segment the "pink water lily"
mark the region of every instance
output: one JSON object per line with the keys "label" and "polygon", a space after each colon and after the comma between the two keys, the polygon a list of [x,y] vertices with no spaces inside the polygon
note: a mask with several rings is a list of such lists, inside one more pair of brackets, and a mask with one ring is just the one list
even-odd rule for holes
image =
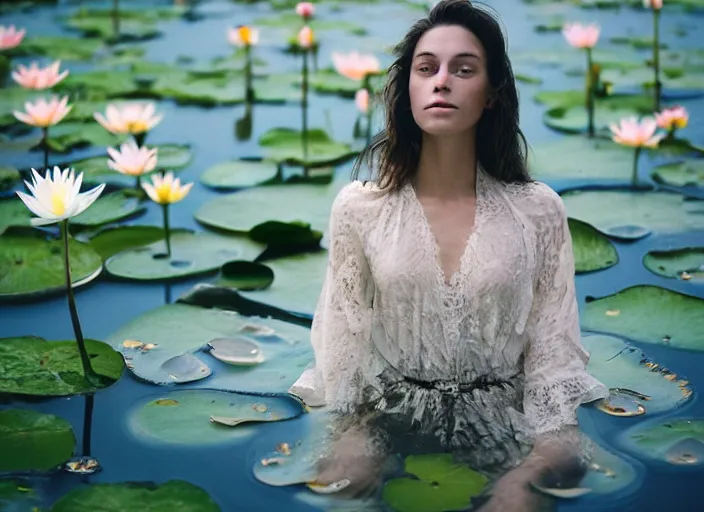
{"label": "pink water lily", "polygon": [[674,106],[676,107],[667,108],[658,113],[654,113],[658,127],[670,131],[675,129],[684,128],[688,125],[689,115],[686,109],[681,106]]}
{"label": "pink water lily", "polygon": [[22,87],[29,89],[43,90],[54,86],[66,78],[70,72],[67,69],[60,73],[59,70],[61,62],[58,60],[48,66],[41,68],[35,60],[29,67],[19,65],[17,70],[12,72],[12,78]]}
{"label": "pink water lily", "polygon": [[244,25],[234,28],[230,28],[228,31],[228,39],[230,43],[235,46],[248,47],[258,44],[259,40],[259,31],[255,28]]}
{"label": "pink water lily", "polygon": [[140,176],[154,170],[157,163],[157,148],[149,149],[145,146],[139,147],[133,139],[122,144],[119,151],[111,147],[106,148],[111,159],[108,160],[108,167],[113,170],[129,176]]}
{"label": "pink water lily", "polygon": [[355,94],[355,104],[359,111],[363,113],[367,113],[369,106],[369,92],[364,88],[358,90]]}
{"label": "pink water lily", "polygon": [[380,72],[380,64],[378,59],[372,54],[364,54],[354,51],[347,54],[343,54],[338,52],[332,52],[332,58],[333,64],[337,72],[341,75],[353,80],[362,80],[368,75]]}
{"label": "pink water lily", "polygon": [[65,96],[60,99],[57,97],[52,97],[48,102],[45,98],[40,98],[34,102],[25,102],[25,112],[14,111],[13,114],[19,121],[29,125],[43,128],[47,128],[60,122],[72,109],[72,105],[68,105],[68,96]]}
{"label": "pink water lily", "polygon": [[598,41],[600,34],[600,27],[595,24],[567,23],[563,28],[562,33],[569,44],[574,47],[582,49],[594,47]]}
{"label": "pink water lily", "polygon": [[298,41],[298,45],[302,48],[309,49],[314,45],[314,34],[311,28],[305,25],[299,32],[297,37]]}
{"label": "pink water lily", "polygon": [[301,16],[306,19],[311,17],[314,15],[315,9],[313,3],[309,2],[299,2],[296,6],[295,11],[297,15]]}
{"label": "pink water lily", "polygon": [[149,131],[162,120],[163,115],[157,115],[155,105],[151,102],[145,103],[131,103],[122,105],[110,104],[106,107],[106,112],[104,117],[101,113],[95,113],[94,118],[107,130],[114,134],[127,134],[138,135]]}
{"label": "pink water lily", "polygon": [[22,41],[25,35],[26,31],[25,29],[17,30],[14,25],[6,26],[0,25],[0,50],[5,50],[17,47]]}
{"label": "pink water lily", "polygon": [[643,0],[643,6],[646,8],[651,8],[657,10],[658,10],[662,9],[663,5],[663,0]]}
{"label": "pink water lily", "polygon": [[616,142],[623,145],[634,147],[656,147],[665,135],[663,134],[656,134],[657,126],[655,119],[651,118],[646,118],[639,122],[636,117],[624,118],[617,124],[611,124],[610,129],[613,134],[612,139]]}

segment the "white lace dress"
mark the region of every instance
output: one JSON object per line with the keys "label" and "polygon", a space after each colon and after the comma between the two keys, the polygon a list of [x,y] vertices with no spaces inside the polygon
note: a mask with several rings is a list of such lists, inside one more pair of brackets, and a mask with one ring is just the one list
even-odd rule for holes
{"label": "white lace dress", "polygon": [[377,411],[399,428],[437,438],[446,448],[472,446],[483,464],[500,464],[520,457],[535,436],[577,424],[576,409],[580,404],[608,396],[608,389],[584,370],[589,357],[581,345],[577,300],[575,296],[573,252],[563,202],[546,184],[506,185],[479,169],[477,174],[475,227],[467,242],[459,270],[447,282],[439,263],[437,244],[412,185],[390,194],[369,183],[353,182],[342,189],[331,208],[329,258],[326,279],[315,313],[311,335],[316,361],[289,390],[312,406],[326,405],[331,410],[347,414],[364,409]]}

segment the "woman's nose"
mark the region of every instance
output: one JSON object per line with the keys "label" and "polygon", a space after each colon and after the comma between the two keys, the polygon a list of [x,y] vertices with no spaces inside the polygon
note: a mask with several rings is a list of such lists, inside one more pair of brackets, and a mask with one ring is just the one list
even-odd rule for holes
{"label": "woman's nose", "polygon": [[436,89],[448,89],[450,75],[446,66],[440,66],[434,78],[435,84],[434,84]]}

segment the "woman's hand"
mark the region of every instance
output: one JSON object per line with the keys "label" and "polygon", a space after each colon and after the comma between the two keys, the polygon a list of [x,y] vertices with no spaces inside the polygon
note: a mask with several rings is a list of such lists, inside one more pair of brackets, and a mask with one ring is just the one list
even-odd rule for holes
{"label": "woman's hand", "polygon": [[491,491],[491,497],[488,502],[481,507],[477,512],[531,512],[539,510],[541,504],[546,498],[531,489],[530,483],[534,478],[538,478],[539,474],[531,468],[518,467],[500,478],[493,487]]}

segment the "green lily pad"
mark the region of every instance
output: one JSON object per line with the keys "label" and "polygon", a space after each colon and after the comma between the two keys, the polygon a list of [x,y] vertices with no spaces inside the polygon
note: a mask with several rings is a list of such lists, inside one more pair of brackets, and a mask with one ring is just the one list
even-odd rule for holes
{"label": "green lily pad", "polygon": [[[0,235],[9,227],[28,227],[32,225],[30,221],[33,215],[27,207],[15,196],[0,200]],[[0,238],[0,247],[2,242],[2,238]]]}
{"label": "green lily pad", "polygon": [[143,281],[172,279],[212,272],[228,261],[236,259],[253,259],[264,249],[258,244],[244,237],[229,237],[206,233],[176,232],[171,234],[171,257],[166,257],[166,240],[158,241],[149,245],[123,251],[109,258],[105,263],[105,270],[113,276],[125,279]]}
{"label": "green lily pad", "polygon": [[646,414],[655,414],[674,409],[681,406],[692,399],[693,393],[686,379],[679,377],[670,370],[654,362],[638,348],[627,344],[618,338],[605,335],[589,335],[582,338],[583,345],[591,355],[587,369],[589,373],[612,389],[619,388],[634,391],[650,398],[644,399],[634,397],[634,401],[644,406]]}
{"label": "green lily pad", "polygon": [[148,510],[156,512],[161,512],[180,509],[195,512],[220,512],[221,508],[216,503],[203,489],[185,481],[172,480],[161,484],[132,482],[126,483],[103,483],[80,487],[73,490],[56,501],[50,512],[72,512],[78,510],[101,510],[101,512],[122,512],[126,510]]}
{"label": "green lily pad", "polygon": [[340,179],[327,185],[299,184],[285,184],[251,188],[234,193],[220,196],[207,202],[198,209],[195,215],[196,220],[207,226],[242,233],[247,233],[256,226],[271,220],[282,222],[305,222],[314,230],[327,231],[330,211],[335,197],[339,191],[347,182]]}
{"label": "green lily pad", "polygon": [[278,249],[286,247],[293,247],[306,248],[317,247],[322,239],[323,233],[319,231],[312,230],[309,224],[300,222],[294,222],[288,223],[276,221],[269,221],[256,226],[249,231],[249,236],[252,240],[266,245],[270,248],[274,248]]}
{"label": "green lily pad", "polygon": [[0,167],[0,192],[11,188],[20,181],[21,176],[19,172],[16,168],[12,167],[4,166],[6,167]]}
{"label": "green lily pad", "polygon": [[71,220],[72,225],[85,226],[97,226],[118,221],[130,217],[146,212],[146,207],[140,203],[140,199],[122,191],[118,191],[100,197],[91,207]]}
{"label": "green lily pad", "polygon": [[310,85],[313,90],[320,93],[337,94],[346,97],[354,97],[355,93],[362,87],[362,80],[353,80],[341,75],[333,69],[322,69],[310,75]]}
{"label": "green lily pad", "polygon": [[[4,378],[0,382],[0,393],[40,396],[65,396],[91,392],[95,392],[96,388],[85,380],[76,341],[49,341],[36,337],[0,338],[0,369]],[[113,382],[120,378],[124,367],[123,357],[108,345],[100,341],[85,339],[85,345],[95,372]],[[66,322],[70,321],[66,311]]]}
{"label": "green lily pad", "polygon": [[627,450],[638,456],[679,466],[701,466],[704,462],[704,422],[700,419],[692,419],[661,420],[656,423],[651,422],[638,425],[623,432],[619,440]]}
{"label": "green lily pad", "polygon": [[[652,113],[652,98],[645,95],[637,95],[615,94],[600,98],[596,98],[595,103],[595,109],[628,110],[632,110],[642,114]],[[567,109],[574,107],[579,107],[585,110],[585,92],[578,90],[560,90],[556,91],[544,90],[536,93],[534,99],[538,102],[551,108],[560,107]]]}
{"label": "green lily pad", "polygon": [[73,17],[68,19],[66,25],[70,28],[81,32],[83,37],[92,38],[96,37],[111,41],[118,39],[121,41],[142,41],[154,38],[160,35],[160,31],[150,22],[133,20],[128,19],[124,20],[120,16],[119,33],[119,37],[115,38],[112,20],[106,17],[91,17],[90,15],[84,16],[78,14]]}
{"label": "green lily pad", "polygon": [[[308,24],[314,32],[326,30],[341,30],[358,35],[364,35],[366,31],[363,26],[349,21],[333,20],[329,20],[314,18]],[[301,24],[301,17],[293,12],[286,12],[284,13],[276,13],[276,15],[271,17],[263,17],[255,19],[253,24],[264,27],[279,27],[293,30]]]}
{"label": "green lily pad", "polygon": [[633,166],[634,150],[617,144],[609,140],[573,136],[563,137],[555,141],[535,146],[529,156],[531,169],[537,179],[578,179],[599,182],[603,180],[626,180],[630,182]]}
{"label": "green lily pad", "polygon": [[704,247],[697,247],[695,248],[686,248],[670,250],[656,251],[651,251],[644,257],[643,262],[646,268],[655,274],[665,277],[683,279],[683,273],[686,273],[695,282],[701,282],[704,278]]}
{"label": "green lily pad", "polygon": [[101,257],[105,261],[111,257],[123,251],[133,249],[150,245],[165,238],[165,233],[163,228],[154,226],[118,226],[103,230],[92,236],[89,241],[90,245]]}
{"label": "green lily pad", "polygon": [[404,477],[392,479],[385,484],[382,492],[383,500],[397,512],[442,512],[450,510],[463,510],[470,507],[472,498],[480,495],[489,481],[485,476],[463,465],[454,462],[451,454],[425,454],[408,456],[405,460],[405,472],[413,475],[417,478]]}
{"label": "green lily pad", "polygon": [[193,104],[205,106],[230,105],[245,102],[245,82],[241,73],[236,75],[220,74],[213,76],[199,77],[187,72],[171,71],[157,75],[157,79],[151,88],[151,92],[163,98],[172,99],[181,104]]}
{"label": "green lily pad", "polygon": [[575,269],[577,273],[583,273],[606,269],[617,264],[619,260],[618,254],[612,243],[602,234],[588,224],[574,219],[568,219],[569,228],[572,239],[575,262]]}
{"label": "green lily pad", "polygon": [[41,510],[37,507],[41,504],[40,496],[31,486],[26,480],[6,480],[0,480],[0,509],[4,512],[18,512],[28,510]]}
{"label": "green lily pad", "polygon": [[[0,133],[0,150],[4,156],[13,152],[18,153],[24,153],[38,146],[43,138],[41,134],[37,132],[31,132],[19,137],[10,137]],[[37,163],[36,167],[39,167],[41,156],[37,157]]]}
{"label": "green lily pad", "polygon": [[135,74],[127,71],[111,70],[102,70],[97,69],[80,73],[72,73],[63,81],[56,85],[56,90],[63,93],[68,93],[91,98],[110,98],[127,97],[135,94],[140,88],[138,84],[135,80]]}
{"label": "green lily pad", "polygon": [[219,278],[217,282],[218,286],[227,286],[242,291],[260,290],[268,288],[274,280],[274,272],[267,266],[260,263],[245,261],[232,261],[224,264],[221,269]]}
{"label": "green lily pad", "polygon": [[63,61],[86,61],[91,59],[100,50],[104,47],[103,41],[93,39],[79,39],[74,37],[56,36],[31,36],[26,38],[16,50],[22,55],[31,56],[42,56],[54,59],[59,59]]}
{"label": "green lily pad", "polygon": [[[127,176],[112,170],[107,166],[108,156],[94,157],[73,162],[71,167],[84,174],[84,183],[91,184],[107,183],[113,185],[129,187],[134,187],[136,178],[132,176]],[[178,171],[185,167],[190,163],[192,156],[191,147],[187,145],[166,144],[154,146],[147,145],[149,148],[158,148],[157,155],[158,159],[157,168],[151,173],[146,174],[147,179],[152,174],[160,169],[164,169],[174,171]]]}
{"label": "green lily pad", "polygon": [[278,166],[275,162],[238,160],[236,161],[219,163],[208,169],[201,175],[200,180],[202,184],[211,188],[218,190],[228,190],[251,187],[261,184],[274,179],[278,173]]}
{"label": "green lily pad", "polygon": [[[555,107],[550,109],[543,114],[543,122],[549,127],[555,130],[567,133],[586,133],[588,124],[588,116],[585,107],[573,107],[569,108],[559,107]],[[638,115],[635,111],[622,109],[618,110],[607,108],[596,108],[594,112],[594,126],[595,132],[601,132],[606,134],[610,134],[609,125],[613,123],[617,123],[622,119]]]}
{"label": "green lily pad", "polygon": [[588,298],[581,320],[584,330],[613,334],[640,342],[664,345],[679,349],[704,350],[704,341],[701,335],[704,330],[704,299],[649,285],[644,285],[626,288],[617,293],[600,298]]}
{"label": "green lily pad", "polygon": [[[274,128],[261,135],[259,142],[266,157],[277,162],[292,165],[301,165],[305,164],[303,152],[303,134],[298,130],[287,128]],[[354,157],[357,153],[348,144],[332,140],[323,129],[310,129],[308,133],[308,159],[307,163],[311,166],[322,166],[339,164]]]}
{"label": "green lily pad", "polygon": [[[166,384],[172,381],[161,366],[166,361],[183,353],[197,353],[197,357],[208,364],[214,371],[207,381],[210,388],[244,392],[285,393],[312,360],[313,354],[309,339],[309,329],[271,318],[247,317],[236,312],[217,309],[209,309],[180,303],[166,305],[150,311],[132,320],[110,336],[108,342],[130,359],[130,370],[139,378],[158,384]],[[207,342],[219,338],[230,338],[239,336],[247,337],[260,346],[264,359],[262,363],[248,367],[230,365],[222,363],[206,352],[197,352],[205,350]],[[123,346],[125,340],[132,340],[147,344],[157,344],[152,350],[143,351]]]}
{"label": "green lily pad", "polygon": [[[0,238],[0,299],[37,298],[47,294],[60,293],[66,289],[63,253],[63,242],[59,240],[48,240],[39,235],[27,236],[5,235]],[[102,272],[102,261],[99,255],[87,244],[69,240],[69,249],[72,283],[74,289],[95,279]]]}
{"label": "green lily pad", "polygon": [[[511,59],[514,67],[534,68],[547,67],[557,67],[562,69],[570,75],[584,75],[586,67],[584,52],[566,46],[564,49],[552,48],[548,51],[540,50],[531,50],[511,52]],[[629,49],[619,50],[594,48],[593,53],[593,61],[599,64],[603,70],[620,70],[637,69],[643,67],[644,61],[642,54],[635,50]]]}
{"label": "green lily pad", "polygon": [[704,159],[690,159],[679,162],[664,164],[655,168],[652,174],[653,179],[657,182],[675,186],[695,186],[704,187]]}
{"label": "green lily pad", "polygon": [[[578,487],[586,488],[591,490],[591,494],[599,500],[603,495],[613,493],[625,488],[633,483],[636,479],[638,475],[634,466],[625,459],[606,449],[597,443],[591,444],[591,462],[585,475],[579,483]],[[589,499],[589,495],[588,497],[582,499]]]}
{"label": "green lily pad", "polygon": [[[657,192],[649,191],[642,192],[611,190],[586,190],[562,193],[562,196],[568,215],[573,218],[586,222],[607,235],[622,226],[638,226],[646,228],[655,233],[673,233],[691,230],[704,229],[704,201],[690,200],[685,199],[679,194],[662,191]],[[570,157],[576,159],[577,155]]]}
{"label": "green lily pad", "polygon": [[0,472],[39,471],[45,471],[52,470],[72,456],[75,442],[74,434],[70,423],[62,418],[52,415],[26,409],[8,409],[0,411],[0,443],[3,447],[0,457]]}
{"label": "green lily pad", "polygon": [[[615,36],[608,39],[613,43],[617,45],[628,45],[637,50],[648,49],[652,49],[654,45],[654,39],[650,36]],[[659,45],[659,49],[667,49],[668,45],[660,40]]]}
{"label": "green lily pad", "polygon": [[242,296],[283,310],[310,315],[313,314],[322,289],[325,276],[328,257],[327,251],[301,254],[265,261],[266,266],[272,270],[275,277],[273,283],[265,289],[248,292],[240,292]]}
{"label": "green lily pad", "polygon": [[[275,396],[260,396],[224,391],[204,389],[174,391],[156,398],[152,396],[137,403],[130,414],[128,425],[131,432],[139,438],[162,443],[185,445],[209,445],[236,442],[254,436],[261,427],[260,422],[283,421],[298,417],[305,412],[302,403],[289,395]],[[235,426],[228,426],[222,423],[224,419],[243,422]]]}
{"label": "green lily pad", "polygon": [[[601,75],[601,81],[609,83],[618,88],[626,88],[641,87],[650,88],[654,86],[654,74],[652,70],[645,67],[622,70],[612,69],[605,69]],[[693,68],[686,69],[672,68],[674,69],[663,68],[663,72],[661,78],[662,85],[664,90],[672,89],[687,90],[699,90],[704,80],[704,70]]]}
{"label": "green lily pad", "polygon": [[48,143],[52,151],[60,153],[65,153],[75,148],[92,145],[95,146],[111,146],[116,145],[126,140],[126,136],[122,135],[114,135],[105,129],[96,122],[85,122],[67,121],[58,124],[50,128]]}

